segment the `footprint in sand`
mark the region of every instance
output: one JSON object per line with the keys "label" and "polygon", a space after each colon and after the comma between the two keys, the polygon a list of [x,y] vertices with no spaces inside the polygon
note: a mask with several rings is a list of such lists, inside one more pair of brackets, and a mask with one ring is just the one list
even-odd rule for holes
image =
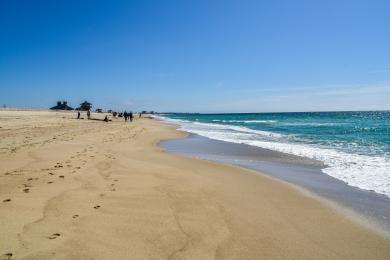
{"label": "footprint in sand", "polygon": [[97,205],[92,208],[97,209],[98,209],[102,206],[99,205]]}
{"label": "footprint in sand", "polygon": [[24,191],[22,192],[29,193],[29,190],[31,190],[27,188],[22,190]]}
{"label": "footprint in sand", "polygon": [[7,260],[12,258],[13,254],[11,253],[5,253],[7,254],[3,254],[3,255],[4,258],[2,258]]}
{"label": "footprint in sand", "polygon": [[64,175],[60,175],[59,178],[64,178]]}
{"label": "footprint in sand", "polygon": [[3,202],[5,203],[6,202],[10,202],[12,200],[10,199],[4,199]]}
{"label": "footprint in sand", "polygon": [[60,233],[53,233],[52,235],[47,238],[51,239],[55,239],[60,236]]}
{"label": "footprint in sand", "polygon": [[28,178],[27,181],[32,181],[34,179],[32,178]]}
{"label": "footprint in sand", "polygon": [[80,216],[76,214],[77,215],[73,215],[72,218],[78,218]]}
{"label": "footprint in sand", "polygon": [[54,182],[50,181],[48,182],[46,183],[48,184],[52,184]]}
{"label": "footprint in sand", "polygon": [[54,173],[50,172],[49,175],[54,175]]}
{"label": "footprint in sand", "polygon": [[61,168],[64,166],[60,163],[58,163],[53,167],[56,168]]}

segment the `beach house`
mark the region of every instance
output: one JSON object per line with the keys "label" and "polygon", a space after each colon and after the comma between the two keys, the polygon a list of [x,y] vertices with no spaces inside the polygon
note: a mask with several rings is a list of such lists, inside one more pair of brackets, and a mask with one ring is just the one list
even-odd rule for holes
{"label": "beach house", "polygon": [[49,108],[52,110],[73,110],[73,108],[67,105],[67,101],[57,101],[57,105],[53,107]]}
{"label": "beach house", "polygon": [[86,111],[91,110],[92,106],[92,104],[86,101],[85,101],[79,105],[81,106],[76,109],[79,110]]}

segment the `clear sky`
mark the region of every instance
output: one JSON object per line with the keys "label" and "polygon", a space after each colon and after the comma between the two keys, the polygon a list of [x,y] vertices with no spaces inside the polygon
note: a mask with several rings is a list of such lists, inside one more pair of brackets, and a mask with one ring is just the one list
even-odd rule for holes
{"label": "clear sky", "polygon": [[192,112],[251,112],[390,109],[390,1],[328,0],[287,1],[213,0],[116,1],[50,0],[0,0],[0,103],[10,106],[51,107],[58,100],[68,100],[71,105],[76,106],[85,99],[92,102],[95,108],[114,109]]}

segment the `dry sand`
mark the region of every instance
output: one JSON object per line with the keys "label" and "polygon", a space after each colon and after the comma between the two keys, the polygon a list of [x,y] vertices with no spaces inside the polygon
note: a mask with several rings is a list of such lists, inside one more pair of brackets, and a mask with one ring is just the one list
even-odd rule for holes
{"label": "dry sand", "polygon": [[157,144],[162,139],[185,137],[183,133],[175,131],[174,127],[149,119],[138,119],[131,124],[118,120],[106,122],[71,119],[76,113],[60,113],[40,111],[0,111],[0,258],[25,259],[368,259],[390,259],[390,240],[374,233],[282,182],[249,170],[167,154]]}

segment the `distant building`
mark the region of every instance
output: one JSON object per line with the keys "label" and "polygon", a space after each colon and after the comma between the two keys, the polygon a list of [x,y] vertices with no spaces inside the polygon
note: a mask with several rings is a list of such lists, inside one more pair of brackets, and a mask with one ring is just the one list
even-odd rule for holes
{"label": "distant building", "polygon": [[91,110],[92,106],[92,104],[86,101],[82,102],[84,103],[81,103],[79,108],[76,109],[79,110],[86,111]]}
{"label": "distant building", "polygon": [[64,102],[58,101],[57,100],[57,105],[49,109],[54,110],[73,110],[73,108],[67,105],[67,101],[62,101]]}

